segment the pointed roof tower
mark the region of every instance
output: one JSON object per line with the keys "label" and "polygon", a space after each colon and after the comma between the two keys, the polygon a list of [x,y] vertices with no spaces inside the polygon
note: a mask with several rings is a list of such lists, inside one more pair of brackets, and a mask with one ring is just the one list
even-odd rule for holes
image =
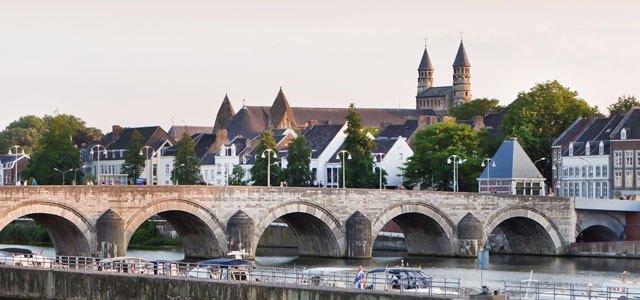
{"label": "pointed roof tower", "polygon": [[227,123],[235,114],[235,112],[229,99],[226,93],[223,101],[217,113],[213,129],[213,133],[215,133],[219,130],[224,128]]}
{"label": "pointed roof tower", "polygon": [[462,40],[461,40],[458,51],[455,58],[453,65],[453,67],[469,67],[471,66],[464,47],[463,42]]}
{"label": "pointed roof tower", "polygon": [[489,174],[487,174],[489,168],[491,168],[490,173],[492,179],[496,178],[507,179],[511,178],[526,179],[539,179],[543,177],[527,154],[515,138],[512,138],[504,141],[499,148],[493,157],[496,166],[494,167],[490,164],[486,167],[480,177],[481,178],[487,178]]}
{"label": "pointed roof tower", "polygon": [[270,121],[270,125],[274,128],[282,129],[283,128],[296,128],[296,122],[293,111],[288,102],[281,87],[270,109],[269,115]]}
{"label": "pointed roof tower", "polygon": [[425,47],[422,58],[419,65],[418,70],[421,71],[425,70],[428,71],[433,71],[434,69],[430,60],[430,59],[426,46]]}

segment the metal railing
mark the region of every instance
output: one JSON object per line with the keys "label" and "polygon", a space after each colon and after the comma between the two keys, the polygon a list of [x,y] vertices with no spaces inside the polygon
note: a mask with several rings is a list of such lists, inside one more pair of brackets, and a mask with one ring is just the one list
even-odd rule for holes
{"label": "metal railing", "polygon": [[533,282],[505,283],[503,293],[508,299],[529,300],[601,300],[617,300],[640,299],[640,285],[637,287],[629,287],[629,284],[622,283],[620,284],[612,283],[608,285],[599,286],[590,284],[586,285],[581,285],[557,283],[543,283]]}
{"label": "metal railing", "polygon": [[458,298],[461,294],[461,285],[459,279],[435,279],[431,277],[418,278],[410,277],[394,276],[384,272],[367,274],[361,282],[354,282],[359,272],[355,271],[331,271],[327,272],[310,269],[267,267],[258,267],[246,265],[234,266],[165,261],[149,261],[134,258],[110,259],[98,259],[90,257],[60,256],[53,258],[37,255],[20,254],[12,256],[0,256],[0,265],[8,265],[27,268],[34,268],[68,270],[91,273],[115,273],[133,276],[156,276],[189,278],[193,280],[224,281],[243,281],[258,284],[264,284],[290,286],[304,286],[324,288],[354,290],[358,289],[392,293],[417,293],[427,295],[434,295]]}

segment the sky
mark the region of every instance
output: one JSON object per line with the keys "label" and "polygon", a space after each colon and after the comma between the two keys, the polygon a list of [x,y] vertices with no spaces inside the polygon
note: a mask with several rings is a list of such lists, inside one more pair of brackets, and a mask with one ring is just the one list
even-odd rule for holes
{"label": "sky", "polygon": [[298,0],[244,1],[91,0],[21,1],[0,0],[0,129],[21,116],[63,113],[76,115],[92,126],[108,132],[114,124],[129,127],[159,125],[168,130],[171,125],[213,126],[215,115],[224,96],[228,94],[236,111],[243,105],[271,105],[281,86],[291,106],[346,107],[353,102],[359,107],[415,108],[417,69],[426,39],[431,60],[435,68],[435,85],[451,85],[453,61],[462,35],[471,65],[472,98],[496,98],[506,105],[536,84],[554,79],[575,91],[591,105],[598,105],[602,112],[622,94],[640,96],[638,78],[640,47],[640,1],[552,1],[548,0],[526,1],[432,1],[420,0],[390,1],[302,1]]}

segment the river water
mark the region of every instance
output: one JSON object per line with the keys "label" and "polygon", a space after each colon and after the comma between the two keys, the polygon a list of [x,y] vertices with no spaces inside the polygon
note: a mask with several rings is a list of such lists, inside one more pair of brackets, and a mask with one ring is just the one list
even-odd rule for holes
{"label": "river water", "polygon": [[[527,279],[533,270],[533,279],[543,282],[556,282],[585,285],[591,282],[595,285],[603,285],[613,280],[619,280],[623,271],[631,272],[629,279],[636,280],[640,279],[640,259],[610,258],[547,257],[543,256],[501,255],[491,255],[489,270],[483,271],[483,283],[493,289],[501,289],[505,281],[516,282]],[[402,253],[395,252],[389,253],[374,253],[374,257],[370,259],[342,259],[320,258],[278,257],[257,257],[255,263],[259,266],[308,268],[317,267],[350,267],[368,269],[389,266],[399,266],[402,262],[407,263],[411,266],[421,266],[427,274],[438,279],[456,280],[460,279],[463,287],[480,288],[481,273],[476,268],[476,260],[471,258],[425,257],[408,257]],[[153,260],[161,259],[170,260],[182,260],[185,256],[180,248],[164,248],[160,250],[128,250],[127,255]],[[26,248],[38,253],[48,256],[55,256],[55,250],[50,247],[44,247],[0,244],[0,248],[11,247]]]}

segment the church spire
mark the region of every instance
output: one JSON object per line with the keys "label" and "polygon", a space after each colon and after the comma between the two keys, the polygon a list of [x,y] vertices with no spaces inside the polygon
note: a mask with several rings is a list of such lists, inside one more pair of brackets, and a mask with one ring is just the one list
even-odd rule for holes
{"label": "church spire", "polygon": [[270,122],[270,126],[273,128],[283,129],[284,128],[295,128],[297,127],[295,118],[292,109],[289,104],[287,99],[283,92],[281,87],[270,109],[269,116]]}
{"label": "church spire", "polygon": [[428,51],[426,47],[426,40],[425,42],[425,47],[418,69],[418,85],[417,90],[418,94],[432,87],[433,85],[433,73],[434,69],[429,56]]}
{"label": "church spire", "polygon": [[213,129],[213,133],[215,133],[219,130],[223,129],[228,121],[235,115],[235,112],[227,94],[225,94],[223,101],[217,113]]}
{"label": "church spire", "polygon": [[462,39],[460,42],[459,48],[454,61],[453,65],[454,69],[456,67],[469,67],[471,66],[468,58],[466,52]]}
{"label": "church spire", "polygon": [[433,71],[434,69],[430,60],[430,58],[425,44],[425,48],[418,68],[418,71],[425,70],[425,71],[428,70]]}
{"label": "church spire", "polygon": [[470,101],[471,99],[470,74],[470,70],[471,66],[462,40],[461,41],[453,65],[453,97],[451,107],[454,107]]}

